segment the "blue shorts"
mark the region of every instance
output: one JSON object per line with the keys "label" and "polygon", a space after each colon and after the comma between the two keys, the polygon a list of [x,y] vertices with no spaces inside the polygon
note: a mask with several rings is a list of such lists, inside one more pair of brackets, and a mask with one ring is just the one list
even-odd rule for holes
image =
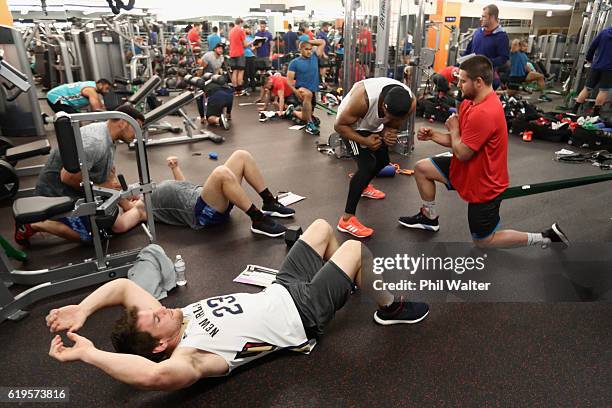
{"label": "blue shorts", "polygon": [[208,205],[200,196],[197,199],[194,211],[197,223],[202,226],[207,226],[220,224],[225,222],[229,219],[231,210],[233,209],[234,204],[230,202],[227,208],[224,212],[219,212],[213,208]]}
{"label": "blue shorts", "polygon": [[91,225],[88,216],[82,216],[80,217],[62,217],[57,220],[66,225],[74,231],[78,233],[82,242],[89,242],[92,240]]}

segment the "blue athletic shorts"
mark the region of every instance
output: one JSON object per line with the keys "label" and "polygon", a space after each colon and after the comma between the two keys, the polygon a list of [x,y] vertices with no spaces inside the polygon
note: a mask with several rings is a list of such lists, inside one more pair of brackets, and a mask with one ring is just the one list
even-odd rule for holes
{"label": "blue athletic shorts", "polygon": [[217,225],[225,222],[229,219],[231,210],[233,209],[233,203],[229,203],[228,208],[223,212],[219,212],[213,208],[208,205],[201,197],[198,197],[196,203],[194,210],[195,215],[197,223],[202,226]]}

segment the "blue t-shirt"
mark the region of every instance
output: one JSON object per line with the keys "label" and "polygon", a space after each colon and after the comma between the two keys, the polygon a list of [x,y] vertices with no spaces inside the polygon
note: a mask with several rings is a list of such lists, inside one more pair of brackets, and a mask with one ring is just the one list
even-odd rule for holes
{"label": "blue t-shirt", "polygon": [[267,39],[260,47],[256,49],[256,53],[257,57],[270,57],[270,49],[271,43],[273,39],[272,34],[268,31],[257,31],[254,35],[260,37],[264,37]]}
{"label": "blue t-shirt", "polygon": [[283,51],[286,53],[297,51],[297,33],[296,33],[292,31],[288,31],[288,32],[284,34],[283,38],[285,50]]}
{"label": "blue t-shirt", "polygon": [[511,66],[510,77],[525,77],[527,74],[525,68],[528,61],[527,57],[525,53],[518,51],[520,52],[515,52],[511,53],[510,58],[511,62]]}
{"label": "blue t-shirt", "polygon": [[83,108],[89,105],[89,99],[85,97],[81,94],[82,90],[87,87],[91,87],[96,88],[96,83],[93,81],[82,81],[84,82],[69,83],[58,86],[48,91],[47,98],[51,104],[59,103],[70,106],[77,109]]}
{"label": "blue t-shirt", "polygon": [[319,31],[316,36],[316,39],[322,39],[326,42],[325,43],[324,53],[327,54],[329,53],[329,48],[330,50],[329,44],[328,35],[327,33],[323,31]]}
{"label": "blue t-shirt", "polygon": [[295,82],[296,80],[295,88],[299,88],[303,87],[313,92],[318,92],[319,82],[319,73],[318,58],[317,54],[313,52],[310,58],[307,59],[300,56],[291,61],[288,67],[288,71],[295,72]]}
{"label": "blue t-shirt", "polygon": [[[254,55],[252,48],[252,44],[244,49],[245,53],[245,57],[248,58],[255,57],[255,53]],[[248,42],[252,42],[254,38],[254,36],[253,35],[250,35],[246,36],[246,41]]]}
{"label": "blue t-shirt", "polygon": [[213,50],[217,44],[221,41],[221,37],[217,34],[211,34],[207,36],[207,38],[208,46],[209,50]]}

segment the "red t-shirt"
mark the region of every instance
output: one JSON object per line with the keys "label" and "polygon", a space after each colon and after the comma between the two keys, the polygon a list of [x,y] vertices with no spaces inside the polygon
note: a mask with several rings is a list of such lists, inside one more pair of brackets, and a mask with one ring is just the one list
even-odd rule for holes
{"label": "red t-shirt", "polygon": [[197,32],[195,28],[191,28],[193,29],[190,29],[187,35],[187,37],[190,43],[199,45],[200,41],[201,41],[201,37],[199,32]]}
{"label": "red t-shirt", "polygon": [[454,83],[458,81],[458,77],[456,77],[452,74],[455,72],[459,73],[459,68],[454,66],[449,66],[444,68],[438,73],[441,75],[450,83]]}
{"label": "red t-shirt", "polygon": [[229,48],[229,57],[239,57],[244,55],[244,41],[246,40],[246,36],[244,31],[240,26],[236,26],[230,31],[229,36],[230,45]]}
{"label": "red t-shirt", "polygon": [[506,190],[509,184],[509,178],[507,165],[508,145],[508,132],[503,109],[500,101],[495,92],[491,91],[483,101],[475,105],[469,100],[465,100],[460,104],[459,117],[461,141],[476,153],[470,160],[462,162],[453,156],[450,169],[450,180],[452,185],[457,191],[461,198],[470,203],[481,203],[490,201]]}
{"label": "red t-shirt", "polygon": [[288,84],[287,78],[279,75],[275,75],[270,78],[272,82],[272,91],[271,91],[273,95],[278,96],[278,92],[282,89],[284,93],[284,99],[293,94],[293,92],[291,88]]}
{"label": "red t-shirt", "polygon": [[314,34],[313,32],[309,30],[309,31],[306,32],[306,36],[307,34],[311,41],[312,40],[314,39]]}
{"label": "red t-shirt", "polygon": [[365,28],[359,33],[360,52],[365,53],[373,53],[374,49],[373,50],[372,36],[371,32],[366,28]]}

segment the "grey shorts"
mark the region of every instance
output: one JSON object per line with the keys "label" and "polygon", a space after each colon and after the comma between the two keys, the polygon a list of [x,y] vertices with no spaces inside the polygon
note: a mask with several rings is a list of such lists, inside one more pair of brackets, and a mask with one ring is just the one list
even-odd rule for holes
{"label": "grey shorts", "polygon": [[287,289],[292,297],[302,320],[307,336],[313,338],[321,335],[326,325],[333,319],[335,312],[343,307],[355,287],[350,278],[332,261],[325,262],[314,249],[300,239],[292,247],[280,268],[276,281]]}

